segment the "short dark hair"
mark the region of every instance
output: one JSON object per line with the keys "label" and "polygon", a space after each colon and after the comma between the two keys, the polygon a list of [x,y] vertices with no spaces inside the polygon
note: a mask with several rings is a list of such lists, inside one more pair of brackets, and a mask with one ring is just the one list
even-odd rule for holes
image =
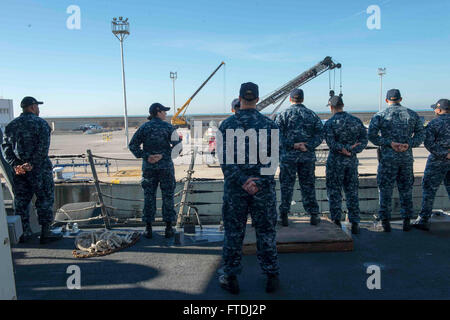
{"label": "short dark hair", "polygon": [[293,97],[290,98],[292,102],[297,103],[302,103],[304,100],[304,98],[291,98]]}

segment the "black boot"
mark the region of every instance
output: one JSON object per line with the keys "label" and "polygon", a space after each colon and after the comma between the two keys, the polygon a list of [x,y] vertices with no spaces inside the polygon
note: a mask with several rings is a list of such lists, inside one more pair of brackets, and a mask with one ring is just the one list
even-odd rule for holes
{"label": "black boot", "polygon": [[391,226],[389,220],[382,220],[382,225],[384,233],[385,232],[391,232]]}
{"label": "black boot", "polygon": [[32,238],[33,233],[32,232],[30,225],[27,223],[23,223],[23,233],[19,240],[20,243],[24,243],[29,242]]}
{"label": "black boot", "polygon": [[353,222],[352,225],[351,230],[352,234],[359,234],[360,232],[359,224],[355,222]]}
{"label": "black boot", "polygon": [[266,292],[268,293],[272,293],[276,291],[279,287],[279,279],[278,275],[268,275],[267,277],[266,288]]}
{"label": "black boot", "polygon": [[334,224],[335,224],[340,227],[342,227],[340,220],[333,220]]}
{"label": "black boot", "polygon": [[310,223],[312,225],[317,225],[319,224],[321,220],[319,216],[317,215],[319,214],[311,214]]}
{"label": "black boot", "polygon": [[430,230],[430,224],[427,218],[421,217],[419,216],[414,222],[412,225],[414,227],[421,230],[428,231]]}
{"label": "black boot", "polygon": [[403,220],[403,231],[405,231],[406,232],[411,230],[412,228],[410,221],[410,220],[411,219],[407,218]]}
{"label": "black boot", "polygon": [[240,290],[238,281],[236,276],[231,276],[221,275],[219,278],[220,287],[226,290],[232,294],[239,294]]}
{"label": "black boot", "polygon": [[280,213],[281,221],[282,226],[288,226],[289,224],[288,218],[288,214],[286,213],[282,213],[281,215]]}
{"label": "black boot", "polygon": [[166,222],[165,236],[166,238],[170,238],[174,236],[174,232],[175,233],[173,229],[172,224],[171,222]]}
{"label": "black boot", "polygon": [[149,239],[152,239],[152,225],[153,224],[149,223],[146,225],[146,229],[144,233],[144,236]]}
{"label": "black boot", "polygon": [[63,237],[62,233],[57,234],[53,233],[50,229],[50,225],[42,225],[41,235],[40,238],[40,242],[41,244],[45,244],[51,242],[59,240],[61,240]]}

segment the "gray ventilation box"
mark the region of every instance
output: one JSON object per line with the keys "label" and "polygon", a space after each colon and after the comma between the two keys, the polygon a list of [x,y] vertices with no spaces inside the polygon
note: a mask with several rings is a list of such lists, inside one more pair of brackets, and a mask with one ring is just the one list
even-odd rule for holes
{"label": "gray ventilation box", "polygon": [[16,216],[7,216],[8,230],[9,234],[10,242],[15,245],[19,243],[20,237],[21,237],[23,233],[23,229],[20,216],[14,215]]}

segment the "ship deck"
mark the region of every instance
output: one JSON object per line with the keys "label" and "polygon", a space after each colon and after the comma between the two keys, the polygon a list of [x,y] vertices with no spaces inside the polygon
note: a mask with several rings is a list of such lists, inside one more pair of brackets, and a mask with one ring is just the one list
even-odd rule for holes
{"label": "ship deck", "polygon": [[[376,231],[371,224],[363,224],[359,235],[354,236],[354,250],[349,252],[294,253],[279,254],[281,287],[276,294],[265,294],[263,278],[255,255],[242,256],[243,270],[240,279],[241,295],[234,296],[222,290],[218,285],[217,274],[221,264],[222,243],[213,237],[208,240],[197,238],[187,242],[182,246],[164,238],[162,227],[155,227],[153,239],[141,238],[134,246],[107,256],[76,260],[72,255],[74,244],[73,238],[65,238],[61,241],[41,246],[37,238],[26,244],[20,244],[12,248],[18,299],[191,299],[196,300],[219,299],[450,299],[450,279],[448,275],[450,244],[450,233],[434,233],[415,230],[406,233],[401,230],[401,222],[393,223],[393,230],[390,234]],[[81,271],[81,290],[69,290],[65,284],[69,276],[66,272],[69,265],[78,265]],[[381,268],[381,290],[368,290],[366,283],[368,278],[367,267],[375,264]],[[217,226],[208,226],[209,230],[216,230]]]}

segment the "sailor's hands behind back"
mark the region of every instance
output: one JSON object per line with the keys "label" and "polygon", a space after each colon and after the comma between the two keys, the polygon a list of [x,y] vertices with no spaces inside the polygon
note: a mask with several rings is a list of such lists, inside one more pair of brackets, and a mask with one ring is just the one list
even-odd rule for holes
{"label": "sailor's hands behind back", "polygon": [[150,155],[147,160],[148,162],[152,164],[156,163],[162,159],[162,155],[160,154],[153,154],[155,155]]}
{"label": "sailor's hands behind back", "polygon": [[258,180],[260,178],[252,177],[248,179],[247,180],[242,187],[247,193],[251,195],[255,195],[259,190],[255,182],[253,181]]}
{"label": "sailor's hands behind back", "polygon": [[[339,152],[344,155],[348,157],[351,157],[352,155],[352,153],[346,149],[344,148],[339,151]],[[360,143],[356,143],[350,147],[350,150],[352,150],[358,146],[362,144]]]}
{"label": "sailor's hands behind back", "polygon": [[33,167],[28,163],[24,163],[26,164],[19,165],[14,167],[15,174],[18,175],[23,175],[27,172],[31,171]]}
{"label": "sailor's hands behind back", "polygon": [[294,149],[297,150],[301,150],[299,151],[305,152],[307,151],[306,144],[305,142],[298,142],[300,143],[295,143],[294,145]]}
{"label": "sailor's hands behind back", "polygon": [[408,144],[404,144],[395,142],[392,142],[391,145],[392,149],[397,152],[404,152],[408,150],[409,149],[409,145]]}

